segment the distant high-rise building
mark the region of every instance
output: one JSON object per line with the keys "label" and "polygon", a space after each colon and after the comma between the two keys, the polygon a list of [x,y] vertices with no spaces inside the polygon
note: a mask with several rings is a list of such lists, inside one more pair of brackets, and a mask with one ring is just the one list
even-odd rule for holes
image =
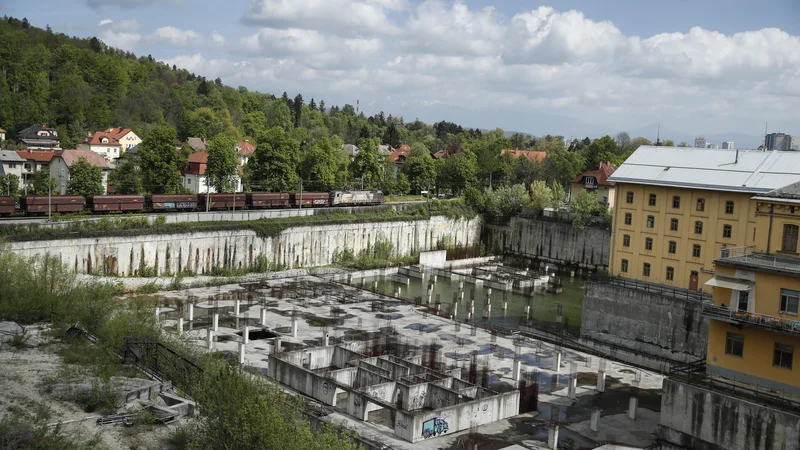
{"label": "distant high-rise building", "polygon": [[722,149],[734,149],[735,147],[734,142],[732,141],[724,141],[722,144]]}
{"label": "distant high-rise building", "polygon": [[694,147],[697,148],[706,148],[706,141],[705,137],[701,136],[696,138],[695,139]]}
{"label": "distant high-rise building", "polygon": [[717,144],[707,143],[706,146],[706,148],[711,149],[718,149],[718,145]]}
{"label": "distant high-rise building", "polygon": [[765,141],[764,145],[767,150],[792,150],[793,144],[793,136],[783,133],[770,133],[765,136]]}

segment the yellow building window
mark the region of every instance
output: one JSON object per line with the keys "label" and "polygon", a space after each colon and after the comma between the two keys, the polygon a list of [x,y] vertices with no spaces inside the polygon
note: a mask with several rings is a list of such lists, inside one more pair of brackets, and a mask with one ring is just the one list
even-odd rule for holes
{"label": "yellow building window", "polygon": [[627,234],[623,236],[623,247],[630,247],[630,235],[627,235]]}
{"label": "yellow building window", "polygon": [[705,200],[702,198],[698,198],[697,201],[696,210],[701,212],[704,211],[705,204]]}
{"label": "yellow building window", "polygon": [[633,203],[634,197],[634,193],[631,191],[630,191],[626,193],[626,203],[630,203],[629,204]]}
{"label": "yellow building window", "polygon": [[725,353],[731,355],[742,357],[743,356],[744,340],[744,336],[739,334],[731,333],[727,333]]}
{"label": "yellow building window", "polygon": [[793,346],[777,343],[776,342],[774,350],[773,365],[779,367],[790,369],[792,368],[793,350]]}
{"label": "yellow building window", "polygon": [[781,250],[785,252],[797,252],[798,236],[798,232],[800,231],[800,227],[798,225],[790,224],[785,224],[784,227],[783,237]]}
{"label": "yellow building window", "polygon": [[644,263],[643,266],[643,275],[644,277],[648,277],[650,276],[651,266],[649,263]]}
{"label": "yellow building window", "polygon": [[781,289],[780,313],[785,314],[791,314],[798,315],[798,306],[800,303],[800,292],[792,290],[786,289]]}
{"label": "yellow building window", "polygon": [[628,260],[626,259],[622,259],[621,262],[621,272],[623,273],[627,273],[628,271]]}
{"label": "yellow building window", "polygon": [[692,256],[696,258],[699,258],[701,255],[701,246],[697,244],[694,244],[693,247],[692,252]]}
{"label": "yellow building window", "polygon": [[674,268],[672,267],[667,267],[666,272],[666,280],[669,281],[673,281],[674,279]]}
{"label": "yellow building window", "polygon": [[670,241],[668,245],[668,253],[671,254],[675,254],[676,252],[677,245],[676,241]]}
{"label": "yellow building window", "polygon": [[650,193],[648,202],[649,206],[655,206],[656,204],[656,194],[651,194]]}
{"label": "yellow building window", "polygon": [[695,234],[702,234],[703,230],[703,222],[701,221],[696,221],[695,224]]}
{"label": "yellow building window", "polygon": [[673,208],[677,209],[680,208],[680,197],[678,196],[674,196],[673,199]]}
{"label": "yellow building window", "polygon": [[678,231],[679,220],[676,218],[672,218],[670,224],[670,230],[673,231]]}
{"label": "yellow building window", "polygon": [[648,237],[648,238],[645,239],[645,250],[652,250],[653,246],[653,239]]}
{"label": "yellow building window", "polygon": [[625,225],[632,225],[632,214],[630,213],[626,213],[625,216],[624,221]]}
{"label": "yellow building window", "polygon": [[654,216],[647,216],[647,222],[646,224],[647,228],[654,228],[654,223],[655,219]]}
{"label": "yellow building window", "polygon": [[732,201],[726,201],[725,212],[727,214],[733,214],[734,212],[734,202]]}
{"label": "yellow building window", "polygon": [[732,236],[732,226],[728,224],[724,224],[726,225],[723,225],[723,238],[731,238]]}

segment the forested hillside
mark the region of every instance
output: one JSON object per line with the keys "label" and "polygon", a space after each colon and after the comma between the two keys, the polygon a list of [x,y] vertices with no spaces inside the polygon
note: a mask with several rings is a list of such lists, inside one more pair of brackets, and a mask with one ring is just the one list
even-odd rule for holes
{"label": "forested hillside", "polygon": [[[361,184],[397,193],[430,188],[460,190],[469,185],[525,184],[538,180],[563,185],[581,171],[597,165],[600,161],[621,162],[644,138],[620,141],[607,137],[593,141],[588,138],[565,148],[562,137],[535,138],[519,133],[506,138],[501,129],[485,132],[444,121],[431,125],[381,112],[368,117],[356,111],[352,105],[329,105],[322,99],[304,99],[302,94],[277,96],[226,86],[221,79],[211,80],[155,60],[150,56],[139,56],[109,47],[96,38],[76,38],[30,25],[27,21],[7,17],[0,22],[0,128],[7,129],[9,142],[15,142],[15,133],[35,123],[46,123],[60,131],[63,148],[73,148],[89,131],[119,126],[131,128],[144,139],[142,173],[130,167],[112,177],[122,192],[178,191],[182,188],[172,169],[181,169],[186,157],[164,156],[172,139],[183,142],[190,136],[204,137],[220,146],[248,138],[258,150],[245,171],[248,188],[272,190],[296,189],[301,179],[319,189],[346,187]],[[392,165],[376,149],[378,144],[410,145],[411,151],[399,178],[395,179]],[[545,150],[549,154],[543,161],[533,162],[527,158],[500,157],[502,148]],[[341,149],[343,144],[354,144],[364,150],[351,162]],[[147,170],[148,153],[151,166],[162,168],[161,175]],[[429,155],[443,151],[449,157],[435,161]]]}

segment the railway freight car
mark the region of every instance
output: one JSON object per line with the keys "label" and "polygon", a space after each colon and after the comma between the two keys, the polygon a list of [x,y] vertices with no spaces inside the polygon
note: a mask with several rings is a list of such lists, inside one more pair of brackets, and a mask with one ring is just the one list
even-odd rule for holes
{"label": "railway freight car", "polygon": [[0,196],[0,215],[5,216],[13,214],[16,212],[16,202],[14,197],[8,196]]}
{"label": "railway freight car", "polygon": [[180,194],[153,194],[145,197],[145,210],[156,212],[173,211],[194,211],[198,206],[198,195]]}
{"label": "railway freight car", "polygon": [[287,193],[248,193],[246,196],[246,204],[248,208],[255,209],[273,208],[290,207],[290,195]]}
{"label": "railway freight car", "polygon": [[87,207],[90,211],[99,213],[119,211],[124,212],[140,212],[144,210],[145,204],[145,200],[144,196],[132,195],[93,195],[87,197]]}
{"label": "railway freight car", "polygon": [[353,191],[334,191],[330,192],[330,206],[373,205],[379,205],[384,203],[385,201],[384,197],[381,191],[368,191],[357,190]]}
{"label": "railway freight car", "polygon": [[212,210],[218,210],[241,209],[245,208],[246,195],[242,193],[238,194],[222,193],[217,194],[202,194],[198,195],[198,209],[203,210],[207,209]]}
{"label": "railway freight car", "polygon": [[47,214],[48,212],[59,213],[80,212],[85,210],[85,199],[81,196],[24,196],[20,198],[20,206],[22,211],[26,214]]}
{"label": "railway freight car", "polygon": [[328,206],[330,201],[330,196],[328,192],[298,192],[294,193],[290,193],[290,201],[292,207],[298,207],[302,205],[304,207],[317,207]]}

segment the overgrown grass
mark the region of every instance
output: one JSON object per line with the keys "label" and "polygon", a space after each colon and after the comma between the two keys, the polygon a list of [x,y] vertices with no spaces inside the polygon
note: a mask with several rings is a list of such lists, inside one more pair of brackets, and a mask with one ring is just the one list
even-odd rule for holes
{"label": "overgrown grass", "polygon": [[378,240],[373,244],[355,254],[352,249],[335,250],[332,260],[335,265],[362,270],[394,266],[411,264],[418,259],[419,253],[403,256],[399,256],[395,254],[394,246],[391,242],[383,240]]}
{"label": "overgrown grass", "polygon": [[389,203],[401,202],[426,201],[427,199],[426,197],[419,195],[398,195],[396,196],[385,196],[386,202]]}
{"label": "overgrown grass", "polygon": [[27,409],[15,408],[0,420],[0,448],[5,449],[70,450],[96,449],[100,447],[100,439],[99,435],[87,437],[65,432],[61,426],[50,427],[50,422],[56,419],[51,410],[44,405],[38,404],[31,410]]}
{"label": "overgrown grass", "polygon": [[380,222],[410,220],[424,220],[434,216],[443,216],[453,219],[472,219],[478,214],[459,199],[444,202],[440,201],[421,204],[397,209],[385,207],[351,213],[346,213],[339,210],[318,210],[315,215],[245,221],[166,223],[166,218],[162,216],[152,223],[145,217],[117,218],[104,217],[99,220],[74,221],[62,228],[49,228],[36,225],[23,225],[0,227],[0,236],[10,241],[24,241],[84,237],[105,237],[158,234],[168,234],[236,230],[254,230],[259,237],[266,238],[276,237],[287,228],[306,225],[329,225],[350,223]]}

